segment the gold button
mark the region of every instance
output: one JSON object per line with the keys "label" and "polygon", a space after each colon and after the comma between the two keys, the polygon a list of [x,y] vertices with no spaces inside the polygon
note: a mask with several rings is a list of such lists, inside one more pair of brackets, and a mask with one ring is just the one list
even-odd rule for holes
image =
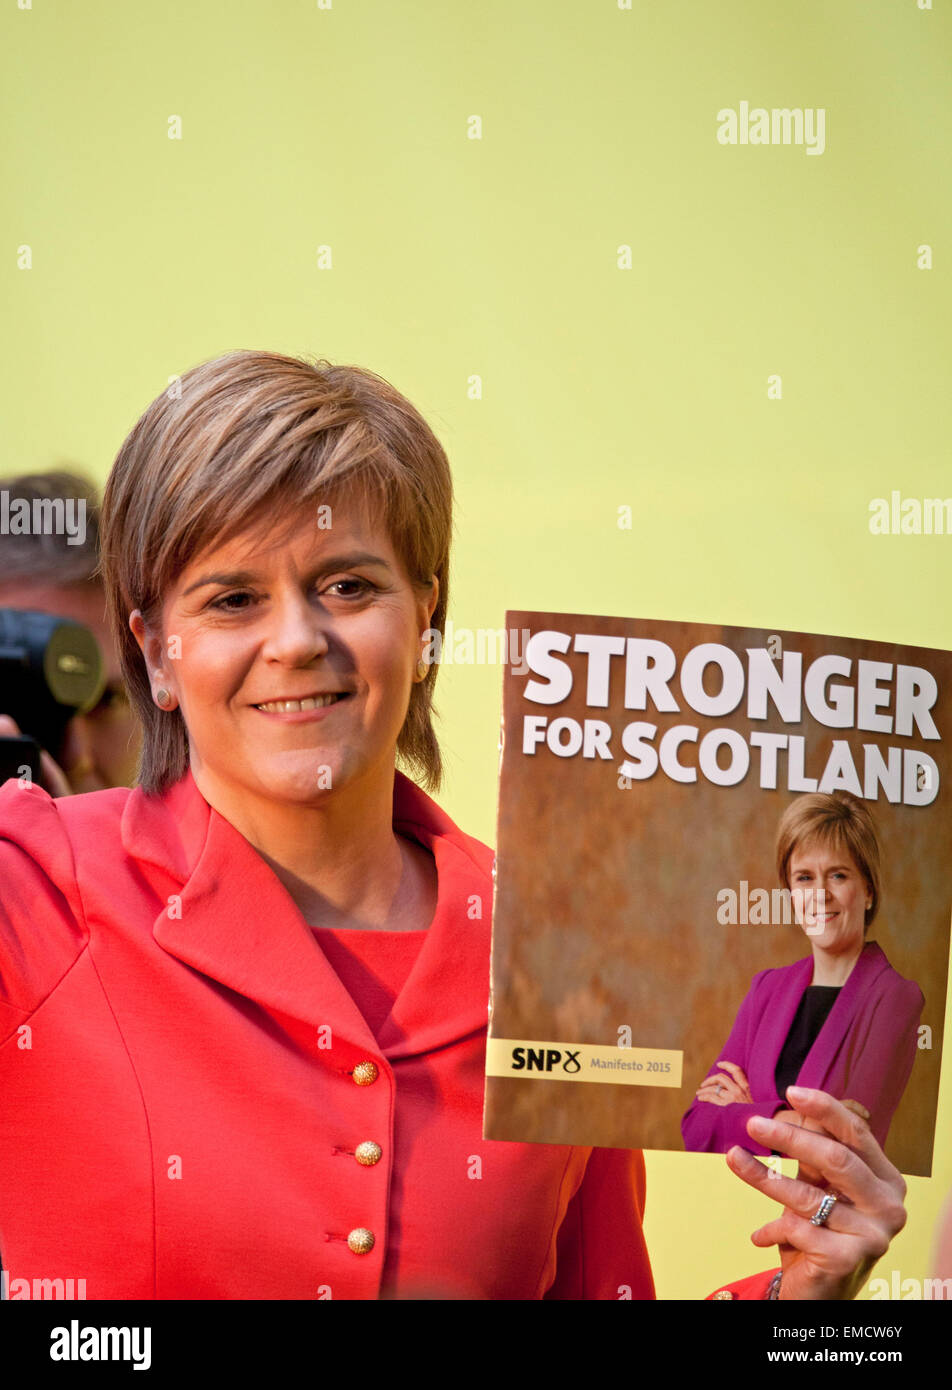
{"label": "gold button", "polygon": [[375,1242],[375,1237],[369,1229],[363,1228],[356,1228],[349,1233],[347,1240],[350,1250],[356,1254],[367,1254],[373,1249]]}
{"label": "gold button", "polygon": [[371,1085],[377,1079],[378,1073],[378,1067],[371,1061],[363,1061],[355,1066],[352,1073],[354,1082],[358,1085],[363,1086]]}
{"label": "gold button", "polygon": [[711,1300],[733,1300],[735,1296],[731,1290],[723,1289],[714,1293]]}
{"label": "gold button", "polygon": [[371,1166],[376,1164],[382,1156],[382,1148],[373,1141],[363,1141],[357,1147],[354,1155],[357,1162],[365,1166]]}

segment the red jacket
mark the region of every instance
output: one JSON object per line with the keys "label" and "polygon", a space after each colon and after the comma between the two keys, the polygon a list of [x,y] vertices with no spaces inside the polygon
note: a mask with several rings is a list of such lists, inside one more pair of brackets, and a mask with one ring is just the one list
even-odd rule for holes
{"label": "red jacket", "polygon": [[[438,870],[438,906],[420,956],[378,1041],[325,958],[296,905],[265,861],[230,823],[207,805],[190,773],[160,798],[123,788],[54,800],[41,789],[8,781],[0,790],[0,1253],[12,1297],[34,1280],[84,1279],[88,1299],[652,1298],[653,1286],[642,1230],[644,1167],[640,1153],[486,1141],[481,1136],[492,882],[492,851],[460,831],[420,788],[396,774],[393,825],[432,850]],[[383,1150],[377,1163],[360,1164],[354,1150],[369,1139]],[[737,1286],[737,1297],[761,1297],[769,1274]]]}

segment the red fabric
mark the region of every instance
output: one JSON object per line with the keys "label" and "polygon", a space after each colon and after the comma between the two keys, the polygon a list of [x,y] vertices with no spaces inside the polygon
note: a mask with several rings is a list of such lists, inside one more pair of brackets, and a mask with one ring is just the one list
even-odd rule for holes
{"label": "red fabric", "polygon": [[778,1271],[775,1269],[757,1274],[728,1285],[721,1286],[721,1289],[707,1296],[707,1301],[724,1296],[725,1292],[730,1292],[734,1299],[749,1301],[764,1299],[771,1280]]}
{"label": "red fabric", "polygon": [[[438,907],[419,954],[377,1038],[321,951],[298,909],[269,866],[227,821],[207,805],[189,774],[160,798],[123,788],[53,800],[41,789],[7,781],[0,792],[0,1254],[16,1299],[19,1280],[85,1278],[87,1298],[238,1299],[441,1297],[509,1299],[653,1297],[643,1233],[644,1167],[640,1153],[485,1141],[481,1136],[492,881],[492,851],[460,831],[418,787],[396,774],[393,825],[432,849],[439,877]],[[384,1155],[373,1167],[357,1164],[353,1149],[364,1139],[379,1143]],[[360,1226],[376,1236],[370,1253],[354,1254],[346,1236]],[[379,1070],[372,1085],[355,1085],[354,1067],[370,1059]]]}
{"label": "red fabric", "polygon": [[344,930],[314,929],[315,939],[376,1038],[391,1012],[392,1007],[412,969],[426,936],[426,931]]}

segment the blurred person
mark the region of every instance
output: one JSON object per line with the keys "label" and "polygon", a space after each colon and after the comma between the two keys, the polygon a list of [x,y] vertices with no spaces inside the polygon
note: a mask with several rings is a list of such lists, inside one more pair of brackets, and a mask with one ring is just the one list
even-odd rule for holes
{"label": "blurred person", "polygon": [[[120,672],[118,651],[108,624],[105,595],[99,575],[99,502],[95,485],[82,475],[67,470],[0,478],[0,490],[31,505],[35,499],[82,499],[85,503],[85,528],[76,545],[64,534],[0,534],[0,608],[40,611],[81,623],[94,634],[102,656],[106,683],[101,699],[91,711],[76,715],[68,722],[61,750],[44,750],[42,757],[43,782],[54,797],[134,784],[141,735]],[[3,691],[0,685],[0,737],[22,732],[4,711]]]}

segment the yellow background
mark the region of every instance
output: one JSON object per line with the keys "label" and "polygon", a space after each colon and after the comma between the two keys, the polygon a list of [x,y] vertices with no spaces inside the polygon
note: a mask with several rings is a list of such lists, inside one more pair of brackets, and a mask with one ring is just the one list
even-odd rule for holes
{"label": "yellow background", "polygon": [[[952,648],[952,536],[871,536],[872,497],[949,495],[950,5],[922,11],[915,0],[632,0],[631,10],[607,0],[166,0],[5,0],[0,16],[4,145],[1,276],[4,473],[76,463],[102,480],[128,428],[174,373],[233,347],[263,348],[363,364],[392,380],[431,421],[454,463],[459,509],[450,616],[457,627],[500,627],[506,607],[765,626]],[[730,1175],[720,1156],[649,1155],[648,1236],[660,1295],[691,1298],[769,1263],[746,1239],[773,1207]],[[501,668],[454,664],[437,683],[449,773],[440,801],[467,831],[493,840]],[[944,1066],[935,1179],[910,1181],[908,1226],[875,1273],[924,1277],[938,1210],[952,1183],[950,1064]],[[716,113],[739,104],[826,109],[826,149],[719,145]],[[917,247],[933,247],[934,269],[917,269]],[[782,400],[767,399],[771,373],[782,375]],[[320,245],[331,247],[332,269],[317,268]],[[618,527],[618,507],[632,507],[632,529]],[[632,269],[617,268],[622,245],[631,246]],[[181,117],[182,139],[169,139],[171,116]],[[671,845],[689,872],[689,848]]]}

